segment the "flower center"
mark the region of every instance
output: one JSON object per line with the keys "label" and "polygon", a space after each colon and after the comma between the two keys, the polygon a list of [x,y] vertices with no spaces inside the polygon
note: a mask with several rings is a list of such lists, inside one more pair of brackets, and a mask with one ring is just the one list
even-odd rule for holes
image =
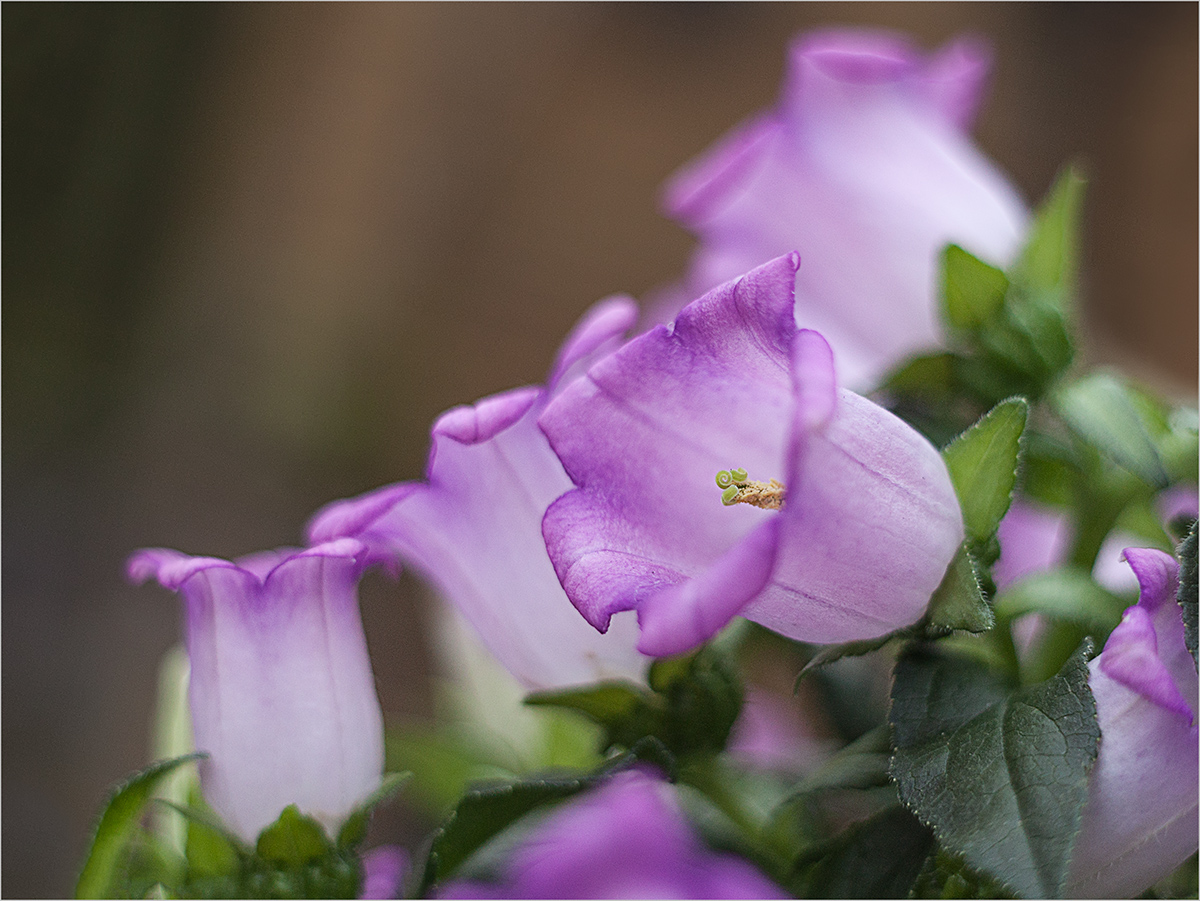
{"label": "flower center", "polygon": [[765,482],[749,479],[747,471],[742,468],[721,471],[716,475],[716,484],[723,489],[722,503],[727,506],[744,503],[764,509],[782,509],[786,495],[786,487],[775,479]]}

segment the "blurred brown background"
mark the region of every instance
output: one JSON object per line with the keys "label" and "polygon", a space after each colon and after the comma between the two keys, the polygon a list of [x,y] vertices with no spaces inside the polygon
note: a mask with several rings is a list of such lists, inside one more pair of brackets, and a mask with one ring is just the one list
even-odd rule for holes
{"label": "blurred brown background", "polygon": [[[442,409],[543,377],[564,331],[591,302],[618,290],[640,295],[681,273],[693,242],[657,211],[657,191],[666,176],[738,121],[775,100],[787,42],[798,30],[824,24],[873,24],[907,30],[927,49],[964,30],[990,38],[996,51],[993,85],[975,133],[1032,203],[1067,159],[1081,156],[1090,174],[1085,257],[1087,337],[1091,357],[1122,362],[1183,397],[1194,396],[1197,376],[1197,5],[1189,4],[356,5],[63,5],[3,4],[3,894],[11,896],[63,895],[71,890],[92,821],[109,785],[146,762],[156,664],[179,630],[177,603],[167,592],[123,583],[124,557],[144,544],[226,556],[299,541],[305,518],[323,502],[423,472],[428,426]],[[363,609],[385,711],[401,717],[429,712],[428,655],[417,583],[367,578]],[[415,844],[420,826],[395,821],[395,839]]]}

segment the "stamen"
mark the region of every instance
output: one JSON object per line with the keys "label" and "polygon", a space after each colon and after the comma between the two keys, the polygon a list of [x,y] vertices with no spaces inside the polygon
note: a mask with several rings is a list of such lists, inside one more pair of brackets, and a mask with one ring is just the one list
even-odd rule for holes
{"label": "stamen", "polygon": [[727,506],[744,503],[764,509],[782,509],[786,496],[786,487],[774,478],[769,483],[748,479],[748,472],[742,468],[723,470],[716,475],[716,484],[722,488],[722,503]]}

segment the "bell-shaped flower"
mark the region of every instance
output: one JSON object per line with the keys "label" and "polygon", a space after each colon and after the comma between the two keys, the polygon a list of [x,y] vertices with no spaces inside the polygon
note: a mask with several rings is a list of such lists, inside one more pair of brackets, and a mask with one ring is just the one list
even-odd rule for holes
{"label": "bell-shaped flower", "polygon": [[988,68],[988,53],[975,42],[960,39],[925,57],[898,36],[873,31],[821,31],[799,38],[791,47],[782,95],[775,108],[751,118],[672,178],[665,195],[668,212],[702,241],[678,295],[688,299],[796,247],[806,258],[796,282],[798,323],[823,334],[835,350],[840,381],[858,390],[874,388],[884,373],[909,355],[941,344],[937,307],[938,257],[945,243],[957,243],[989,262],[1006,265],[1019,247],[1029,214],[1012,186],[972,143],[967,133]]}
{"label": "bell-shaped flower", "polygon": [[1198,734],[1196,720],[1198,684],[1195,663],[1185,644],[1182,610],[1176,601],[1179,568],[1176,559],[1158,550],[1127,548],[1124,554],[1140,585],[1140,596],[1108,638],[1102,653],[1089,663],[1089,685],[1094,696],[1101,735],[1098,757],[1089,778],[1088,797],[1070,868],[1066,897],[1135,897],[1184,862],[1198,847]]}
{"label": "bell-shaped flower", "polygon": [[788,896],[747,861],[733,855],[708,850],[682,815],[669,784],[637,771],[621,773],[550,814],[523,839],[500,866],[502,881],[494,884],[462,881],[449,883],[438,893],[441,898],[714,898],[782,898]]}
{"label": "bell-shaped flower", "polygon": [[514,389],[444,413],[434,424],[425,481],[400,483],[326,506],[308,526],[312,542],[352,535],[367,543],[375,554],[403,561],[432,581],[474,627],[487,647],[526,689],[542,690],[618,678],[641,680],[647,660],[636,651],[636,630],[632,623],[605,636],[596,634],[570,606],[550,564],[541,535],[541,519],[548,505],[572,485],[536,423],[550,396],[575,378],[588,361],[610,350],[637,317],[631,300],[616,298],[597,304],[580,322],[561,348],[547,386]]}
{"label": "bell-shaped flower", "polygon": [[[539,422],[577,487],[551,504],[542,525],[547,548],[567,595],[589,622],[603,632],[615,612],[637,609],[643,653],[667,656],[696,647],[738,614],[797,640],[832,643],[877,637],[919,620],[963,538],[961,512],[946,467],[935,447],[890,412],[836,385],[830,347],[817,332],[797,329],[793,315],[793,284],[798,257],[782,257],[710,292],[684,309],[673,324],[648,331],[597,363],[553,400]],[[725,500],[713,483],[719,472],[727,484]]]}
{"label": "bell-shaped flower", "polygon": [[366,547],[349,538],[301,550],[289,549],[262,553],[235,561],[191,556],[167,549],[144,549],[129,559],[128,574],[137,583],[154,577],[164,587],[181,593],[185,602],[186,645],[190,662],[189,700],[196,748],[209,755],[199,763],[203,796],[232,831],[250,843],[291,803],[323,824],[332,835],[346,816],[379,787],[383,766],[383,726],[357,600],[357,582],[366,563]]}

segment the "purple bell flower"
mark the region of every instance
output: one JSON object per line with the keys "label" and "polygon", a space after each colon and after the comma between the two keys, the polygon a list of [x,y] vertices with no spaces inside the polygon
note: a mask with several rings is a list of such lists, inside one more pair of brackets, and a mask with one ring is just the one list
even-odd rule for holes
{"label": "purple bell flower", "polygon": [[1089,794],[1069,873],[1066,897],[1134,897],[1179,866],[1198,848],[1198,735],[1196,719],[1198,686],[1195,663],[1186,646],[1181,610],[1176,601],[1179,568],[1176,559],[1158,550],[1129,548],[1124,553],[1140,584],[1140,598],[1109,637],[1102,653],[1089,663],[1089,684],[1095,698],[1101,735],[1098,757],[1089,779]]}
{"label": "purple bell flower", "polygon": [[137,583],[154,577],[163,586],[183,594],[190,673],[189,698],[196,748],[210,755],[198,764],[205,799],[233,832],[250,843],[291,804],[321,822],[332,836],[345,818],[379,786],[383,767],[383,725],[357,601],[357,581],[366,563],[366,547],[350,538],[309,548],[266,552],[234,561],[188,556],[169,549],[144,549],[130,558],[127,574]]}
{"label": "purple bell flower", "polygon": [[499,884],[459,881],[445,885],[438,895],[444,898],[782,898],[788,896],[744,859],[710,851],[703,845],[683,817],[668,784],[640,772],[620,773],[599,787],[561,807],[533,828],[502,867],[503,879]]}
{"label": "purple bell flower", "polygon": [[541,521],[548,504],[572,486],[536,422],[551,396],[575,378],[590,361],[611,350],[636,318],[636,309],[630,300],[616,298],[596,304],[570,334],[560,351],[547,386],[518,388],[446,412],[434,423],[425,481],[394,484],[349,500],[336,502],[319,511],[308,528],[311,542],[352,535],[368,544],[374,554],[412,566],[433,582],[473,626],[492,653],[527,690],[543,690],[619,678],[642,680],[647,660],[637,652],[634,623],[600,636],[571,608],[551,566],[541,534]]}
{"label": "purple bell flower", "polygon": [[966,131],[975,113],[989,64],[987,49],[970,40],[958,40],[925,57],[900,37],[883,32],[830,30],[805,35],[793,43],[780,99],[775,107],[748,120],[675,176],[665,192],[668,213],[700,237],[701,244],[677,297],[688,300],[775,257],[800,247],[806,261],[796,280],[798,324],[821,331],[836,352],[839,380],[856,391],[875,387],[883,374],[907,356],[942,344],[936,301],[939,252],[951,241],[992,263],[1006,265],[1020,246],[1029,215],[1013,186],[972,144]]}
{"label": "purple bell flower", "polygon": [[[946,467],[934,446],[882,407],[836,386],[831,349],[819,334],[795,327],[792,289],[799,258],[784,256],[714,290],[684,309],[670,326],[658,326],[597,363],[553,400],[539,422],[577,488],[557,499],[547,511],[542,527],[551,560],[569,598],[594,628],[604,631],[614,613],[636,608],[641,631],[640,651],[659,656],[684,652],[709,639],[737,613],[799,641],[834,643],[877,637],[919,620],[963,538],[961,512]],[[718,474],[731,483],[732,505],[727,507],[713,481]]]}

